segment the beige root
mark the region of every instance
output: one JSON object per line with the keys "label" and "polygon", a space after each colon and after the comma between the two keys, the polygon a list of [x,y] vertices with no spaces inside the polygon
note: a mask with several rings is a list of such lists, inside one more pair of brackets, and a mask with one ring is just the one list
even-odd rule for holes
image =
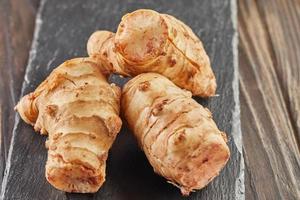
{"label": "beige root", "polygon": [[163,176],[181,189],[182,194],[187,195],[192,191],[196,189],[200,189],[207,185],[213,178],[217,176],[228,160],[230,155],[229,149],[226,143],[226,135],[218,129],[209,110],[203,107],[191,98],[191,93],[180,89],[169,80],[161,75],[153,73],[146,73],[137,76],[129,81],[125,86],[122,93],[122,109],[129,125],[146,155],[155,172]]}
{"label": "beige root", "polygon": [[105,68],[106,72],[112,72],[127,76],[133,76],[147,72],[153,72],[161,74],[167,77],[178,86],[184,89],[191,91],[193,95],[207,97],[215,95],[216,87],[216,80],[210,65],[210,61],[199,38],[193,32],[188,26],[176,18],[166,14],[161,14],[151,10],[138,10],[124,16],[118,28],[116,34],[106,31],[98,31],[91,35],[87,45],[88,53],[92,58],[106,61]]}
{"label": "beige root", "polygon": [[36,131],[50,135],[46,143],[48,148],[48,159],[46,165],[46,179],[56,188],[68,192],[74,192],[87,193],[96,192],[101,186],[105,180],[105,171],[108,152],[115,138],[121,127],[122,122],[119,117],[120,98],[121,92],[119,88],[113,84],[110,85],[100,71],[99,66],[88,58],[77,58],[65,62],[54,70],[44,82],[40,84],[35,91],[23,97],[17,105],[16,109],[24,121],[32,125]]}

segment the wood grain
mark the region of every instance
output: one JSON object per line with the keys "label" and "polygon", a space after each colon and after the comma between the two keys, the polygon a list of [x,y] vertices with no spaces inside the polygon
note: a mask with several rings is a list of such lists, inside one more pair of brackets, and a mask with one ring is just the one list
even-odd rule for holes
{"label": "wood grain", "polygon": [[0,108],[1,112],[0,119],[0,135],[1,139],[0,150],[0,158],[1,162],[0,169],[0,180],[1,182],[4,170],[10,142],[14,120],[15,113],[13,109],[14,106],[19,97],[21,90],[21,86],[23,82],[24,73],[31,43],[34,24],[35,15],[38,5],[38,0],[22,1],[24,0],[4,0],[0,2],[0,63]]}
{"label": "wood grain", "polygon": [[[91,33],[98,29],[115,30],[122,16],[126,13],[141,8],[148,8],[173,15],[187,23],[202,40],[209,56],[219,85],[217,92],[220,96],[204,100],[199,98],[195,99],[206,106],[212,111],[214,119],[220,130],[226,132],[229,139],[228,143],[231,153],[230,159],[218,177],[203,189],[192,194],[188,199],[243,199],[244,195],[243,165],[242,158],[241,135],[239,123],[238,81],[236,75],[237,66],[234,62],[237,48],[235,41],[236,31],[233,25],[233,20],[236,7],[232,7],[232,0],[205,0],[201,1],[191,0],[187,5],[184,0],[178,0],[173,4],[166,0],[155,1],[149,0],[136,2],[120,0],[103,1],[93,0],[84,3],[79,0],[42,0],[37,17],[37,24],[29,61],[22,90],[22,95],[32,91],[45,79],[54,68],[67,59],[86,55],[86,42]],[[2,186],[1,198],[6,199],[38,199],[42,196],[47,199],[76,199],[80,198],[89,199],[183,199],[178,189],[171,185],[166,183],[166,180],[156,175],[146,159],[145,155],[141,152],[127,126],[123,126],[122,131],[117,138],[109,154],[106,181],[101,190],[93,195],[84,195],[66,194],[53,188],[44,178],[45,162],[47,156],[44,144],[45,138],[34,133],[33,129],[22,121],[16,118],[10,154]],[[115,75],[114,82],[120,85],[123,79]]]}
{"label": "wood grain", "polygon": [[281,0],[258,1],[250,0],[239,1],[240,66],[240,76],[242,129],[244,141],[244,147],[246,167],[246,197],[250,199],[300,199],[300,167],[299,144],[300,116],[299,114],[300,102],[300,89],[299,85],[300,79],[300,11],[300,2],[291,0],[287,1]]}
{"label": "wood grain", "polygon": [[[291,184],[290,177],[286,176],[286,169],[278,168],[278,162],[293,168],[299,172],[299,152],[295,150],[299,136],[299,89],[298,85],[300,76],[299,49],[300,45],[299,40],[300,35],[299,26],[299,0],[270,0],[266,1],[244,0],[239,0],[239,29],[240,39],[239,54],[240,76],[240,94],[244,151],[246,166],[246,199],[295,199],[300,185]],[[28,54],[30,40],[33,29],[34,15],[37,7],[35,1],[29,1],[14,0],[18,3],[14,10],[18,13],[22,12],[29,16],[20,29],[24,35],[29,35],[28,39],[20,40],[19,44],[11,50],[10,39],[3,36],[11,31],[8,24],[15,24],[18,20],[18,14],[11,14],[13,9],[8,9],[12,1],[4,0],[0,2],[0,37],[0,53],[0,80],[1,100],[9,102],[2,104],[1,124],[7,123],[1,127],[1,165],[3,167],[9,143],[3,141],[10,141],[11,129],[13,122],[13,115],[7,113],[6,109],[13,113],[13,105],[8,98],[10,93],[19,96],[22,79],[22,74],[18,79],[14,78],[19,84],[14,91],[3,86],[9,85],[8,80],[1,78],[9,71],[19,70],[24,72],[27,56],[21,57],[21,53]],[[16,57],[20,68],[8,63],[9,57]],[[272,104],[267,106],[268,95],[275,86],[276,93],[271,96]],[[269,78],[276,82],[276,86],[269,82]],[[15,51],[13,55],[11,52],[8,57],[6,51]],[[290,192],[290,196],[283,196],[285,192]],[[280,149],[281,143],[285,144],[284,149]],[[286,146],[291,146],[286,154]],[[276,109],[279,105],[281,114]],[[275,142],[269,140],[274,138],[276,136]],[[283,156],[293,161],[283,159]],[[277,106],[273,107],[273,100]],[[269,74],[270,69],[274,75]],[[20,51],[24,46],[28,47]],[[278,134],[282,135],[279,139]]]}

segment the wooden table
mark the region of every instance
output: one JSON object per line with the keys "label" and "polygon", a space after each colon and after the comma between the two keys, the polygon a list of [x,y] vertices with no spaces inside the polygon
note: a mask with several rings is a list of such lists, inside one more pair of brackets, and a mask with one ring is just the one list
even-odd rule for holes
{"label": "wooden table", "polygon": [[[246,199],[300,199],[300,194],[300,89],[300,79],[300,0],[270,0],[266,1],[240,0],[238,5],[239,29],[239,58],[240,80],[241,121],[244,146]],[[0,168],[0,181],[3,175],[15,116],[13,108],[19,98],[33,33],[35,18],[39,1],[35,0],[24,1],[20,0],[2,0],[0,4],[0,103],[0,131],[1,135]]]}

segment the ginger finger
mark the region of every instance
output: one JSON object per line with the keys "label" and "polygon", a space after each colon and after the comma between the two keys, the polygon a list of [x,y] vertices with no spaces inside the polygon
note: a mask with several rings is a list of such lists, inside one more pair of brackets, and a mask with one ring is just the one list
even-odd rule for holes
{"label": "ginger finger", "polygon": [[147,157],[155,172],[169,180],[169,182],[180,188],[183,195],[188,195],[191,191],[205,187],[211,181],[216,177],[227,162],[230,155],[229,149],[226,143],[226,135],[218,129],[209,110],[203,107],[191,98],[191,93],[180,89],[164,76],[153,73],[146,73],[137,76],[129,81],[123,88],[121,104],[124,115],[139,144]]}
{"label": "ginger finger", "polygon": [[46,143],[48,150],[48,157],[46,165],[46,177],[49,183],[53,185],[57,189],[68,192],[89,193],[96,192],[101,186],[105,180],[105,171],[108,152],[120,129],[122,123],[119,117],[120,97],[121,93],[120,88],[113,84],[109,84],[100,71],[101,66],[88,58],[76,58],[65,62],[55,69],[47,78],[35,91],[23,97],[17,105],[16,109],[24,121],[34,126],[35,130],[48,135],[49,137]]}
{"label": "ginger finger", "polygon": [[112,72],[130,76],[135,76],[142,73],[149,72],[153,72],[161,74],[168,78],[178,86],[184,89],[191,91],[193,95],[207,97],[215,95],[216,87],[216,80],[210,65],[210,61],[199,38],[193,32],[189,27],[179,20],[169,15],[160,13],[150,10],[141,9],[125,15],[122,20],[115,35],[113,33],[105,31],[96,31],[90,38],[87,45],[89,50],[89,55],[94,58],[100,57],[106,61],[106,67]]}

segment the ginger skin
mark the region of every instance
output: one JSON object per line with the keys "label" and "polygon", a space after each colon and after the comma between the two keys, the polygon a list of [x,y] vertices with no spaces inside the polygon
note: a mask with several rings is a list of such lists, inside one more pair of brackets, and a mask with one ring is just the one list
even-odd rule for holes
{"label": "ginger skin", "polygon": [[191,93],[181,89],[175,85],[165,77],[159,74],[153,73],[145,73],[137,76],[129,81],[124,87],[122,94],[121,106],[125,117],[139,144],[147,157],[155,172],[166,178],[171,183],[180,188],[183,195],[187,195],[194,190],[203,188],[216,177],[227,162],[230,156],[230,152],[227,143],[226,135],[218,129],[209,110],[203,107],[191,98]]}
{"label": "ginger skin", "polygon": [[46,165],[46,177],[49,183],[53,185],[57,189],[68,192],[89,193],[96,192],[101,186],[105,180],[105,171],[108,152],[120,129],[122,123],[119,117],[120,101],[120,97],[121,93],[120,88],[112,84],[110,85],[100,71],[101,66],[88,58],[76,58],[65,62],[58,67],[49,75],[45,81],[41,83],[35,91],[23,97],[17,105],[16,109],[24,121],[33,126],[35,130],[40,132],[49,136],[46,146],[48,149],[48,157]]}
{"label": "ginger skin", "polygon": [[188,26],[176,18],[166,14],[161,14],[151,10],[143,9],[124,15],[116,33],[116,34],[106,31],[97,31],[92,34],[87,44],[88,55],[95,60],[105,60],[105,70],[111,72],[127,76],[135,76],[142,73],[149,72],[153,72],[161,74],[168,78],[178,86],[184,89],[191,91],[193,95],[205,97],[214,96],[216,89],[216,80],[210,65],[210,61],[199,38],[193,32]]}

